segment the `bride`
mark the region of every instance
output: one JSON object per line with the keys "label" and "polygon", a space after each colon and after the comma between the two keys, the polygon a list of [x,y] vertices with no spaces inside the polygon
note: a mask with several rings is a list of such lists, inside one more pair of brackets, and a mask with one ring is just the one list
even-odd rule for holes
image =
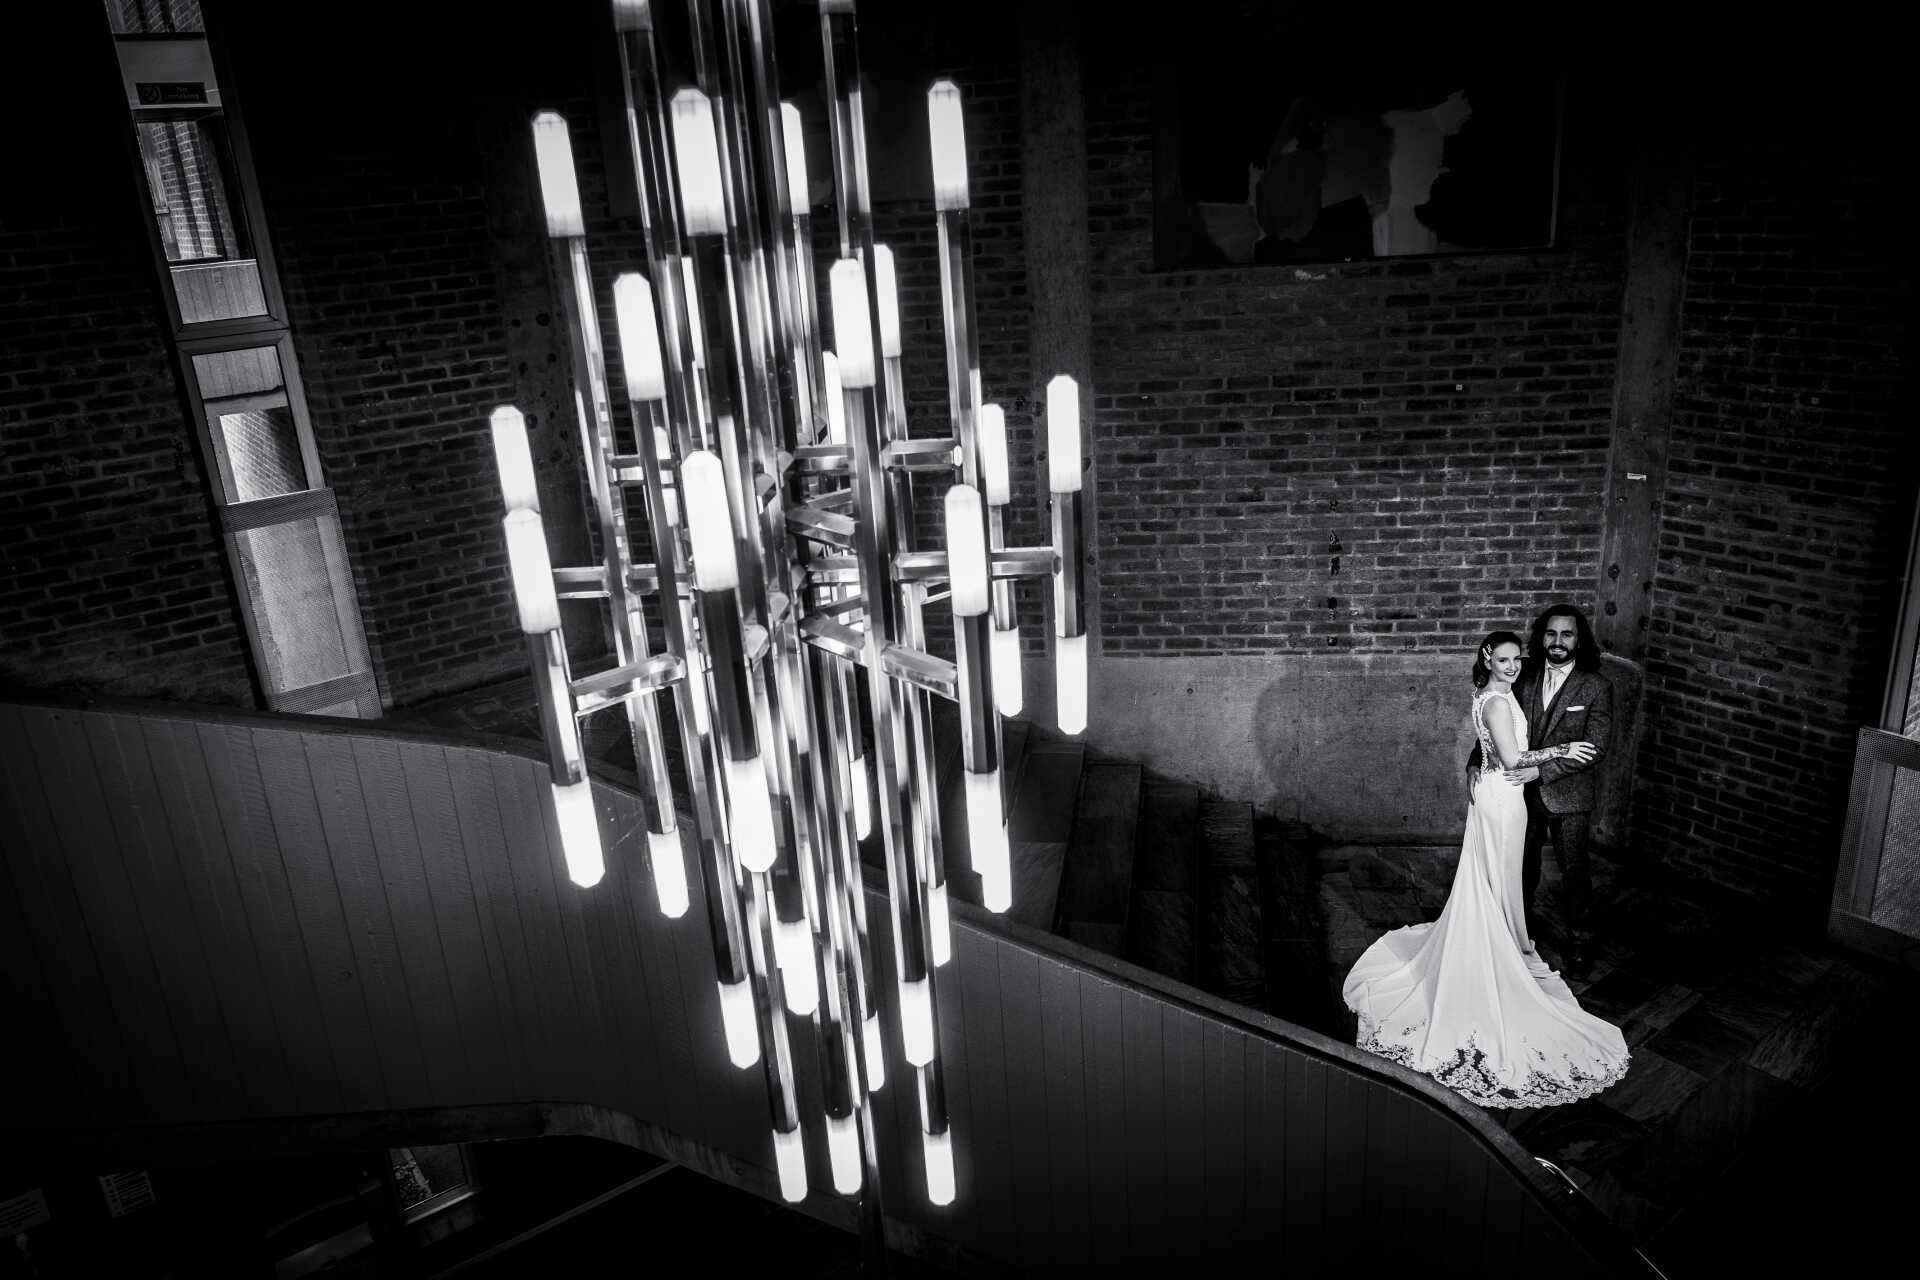
{"label": "bride", "polygon": [[1542,761],[1592,752],[1587,742],[1529,750],[1527,721],[1510,690],[1521,669],[1522,640],[1511,631],[1495,631],[1482,643],[1473,670],[1472,721],[1484,758],[1504,767],[1483,770],[1470,807],[1459,861],[1447,901],[1437,921],[1390,930],[1362,955],[1344,981],[1343,1000],[1359,1016],[1358,1046],[1432,1077],[1484,1107],[1538,1107],[1566,1103],[1601,1091],[1624,1077],[1630,1056],[1620,1029],[1582,1010],[1564,980],[1541,959],[1526,931],[1521,878],[1527,814],[1522,789]]}

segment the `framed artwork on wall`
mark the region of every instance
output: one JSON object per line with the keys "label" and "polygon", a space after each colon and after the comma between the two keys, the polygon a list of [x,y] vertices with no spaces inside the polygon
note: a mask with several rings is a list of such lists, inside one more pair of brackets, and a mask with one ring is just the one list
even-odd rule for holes
{"label": "framed artwork on wall", "polygon": [[1154,259],[1157,269],[1347,261],[1549,247],[1554,244],[1565,81],[1554,69],[1519,59],[1451,59],[1446,53],[1462,34],[1437,35],[1418,64],[1365,56],[1376,36],[1364,28],[1382,16],[1369,8],[1348,17],[1296,7],[1199,2],[1207,20],[1186,24],[1187,38],[1170,46],[1156,74]]}

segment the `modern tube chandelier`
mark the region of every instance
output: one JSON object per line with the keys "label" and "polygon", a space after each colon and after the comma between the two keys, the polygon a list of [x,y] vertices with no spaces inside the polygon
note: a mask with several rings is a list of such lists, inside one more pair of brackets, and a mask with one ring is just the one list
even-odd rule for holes
{"label": "modern tube chandelier", "polygon": [[[840,255],[827,272],[832,347],[822,334],[800,111],[779,99],[769,0],[686,0],[683,31],[643,0],[614,0],[646,259],[612,286],[626,407],[614,412],[567,123],[553,111],[534,117],[533,136],[549,238],[564,290],[597,562],[551,566],[522,414],[505,405],[491,415],[511,573],[536,685],[557,825],[572,880],[590,888],[605,870],[579,722],[616,706],[627,715],[645,807],[652,878],[662,914],[677,919],[690,902],[657,698],[674,700],[731,1062],[764,1070],[781,1195],[798,1202],[809,1190],[788,1017],[811,1026],[820,1069],[824,1134],[834,1189],[877,1208],[877,1150],[868,1096],[887,1082],[859,841],[877,824],[884,852],[901,1050],[916,1079],[929,1201],[950,1204],[956,1189],[935,1011],[935,973],[952,955],[929,699],[958,703],[971,862],[992,911],[1012,902],[999,717],[1022,707],[1013,579],[1051,578],[1059,728],[1077,734],[1085,720],[1079,388],[1065,376],[1047,386],[1053,544],[1006,547],[1009,483],[1004,413],[983,399],[970,265],[969,196],[960,90],[943,79],[927,92],[949,403],[947,435],[908,437],[894,258],[872,231],[853,0],[821,0],[820,25]],[[571,673],[558,602],[604,601],[610,617],[614,666],[578,679]],[[914,475],[946,481],[944,549],[915,549]],[[926,651],[925,611],[944,600],[953,615],[955,661]],[[667,53],[689,69],[683,84],[662,78]]]}

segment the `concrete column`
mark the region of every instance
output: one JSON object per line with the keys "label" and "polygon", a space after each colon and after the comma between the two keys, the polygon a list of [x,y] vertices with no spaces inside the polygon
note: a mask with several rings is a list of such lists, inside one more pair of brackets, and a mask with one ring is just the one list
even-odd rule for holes
{"label": "concrete column", "polygon": [[[1097,565],[1093,550],[1098,508],[1095,480],[1098,470],[1093,375],[1087,181],[1086,111],[1081,72],[1080,18],[1074,0],[1028,0],[1019,13],[1019,74],[1022,127],[1022,210],[1028,299],[1031,399],[1044,410],[1046,383],[1063,372],[1075,378],[1081,390],[1082,456],[1090,464],[1084,479],[1084,508],[1089,534],[1086,615],[1090,656],[1097,664],[1101,632]],[[1044,455],[1044,433],[1037,442]]]}

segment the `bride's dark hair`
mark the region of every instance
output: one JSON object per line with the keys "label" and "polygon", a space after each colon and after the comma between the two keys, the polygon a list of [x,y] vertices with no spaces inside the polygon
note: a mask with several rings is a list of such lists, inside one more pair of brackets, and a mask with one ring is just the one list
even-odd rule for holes
{"label": "bride's dark hair", "polygon": [[1491,673],[1485,655],[1502,644],[1511,643],[1525,652],[1525,645],[1520,636],[1510,630],[1497,630],[1488,634],[1476,649],[1472,677],[1473,684],[1478,689],[1483,689],[1489,684]]}

